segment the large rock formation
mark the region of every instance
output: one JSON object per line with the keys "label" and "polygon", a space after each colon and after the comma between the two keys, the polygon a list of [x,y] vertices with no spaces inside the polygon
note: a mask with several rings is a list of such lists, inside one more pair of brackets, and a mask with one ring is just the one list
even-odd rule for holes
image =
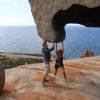
{"label": "large rock formation", "polygon": [[[89,26],[95,26],[100,27],[100,23],[99,23],[98,19],[100,19],[99,10],[100,12],[100,0],[29,0],[32,10],[32,13],[34,17],[37,27],[38,31],[38,34],[45,40],[51,42],[59,42],[64,40],[65,38],[65,36],[64,25],[68,23],[68,22],[71,23],[71,22],[74,23],[81,23],[86,25]],[[73,17],[75,19],[73,16],[77,16],[77,11],[75,11],[75,8],[71,5],[75,4],[83,5],[81,9],[80,10],[80,5],[78,9],[77,7],[78,13],[78,16],[75,21],[73,21]],[[65,18],[64,15],[65,14],[64,11],[69,12],[67,13],[71,15],[67,16],[69,17],[70,21],[67,22],[63,19]],[[93,11],[85,12],[89,10],[83,9],[85,6],[87,9],[87,7],[91,8],[98,7],[94,10],[93,8]],[[81,17],[85,14],[81,14],[83,13],[86,12],[84,17],[82,20]],[[94,15],[94,17],[90,17],[93,12],[95,12]],[[73,7],[69,10],[66,10],[71,7],[71,6]],[[74,6],[78,7],[76,5]],[[89,15],[89,16],[87,15],[88,13]],[[61,17],[56,17],[59,16]],[[79,21],[80,18],[80,22]],[[71,10],[73,11],[70,11]],[[61,15],[63,16],[60,16]],[[67,18],[66,19],[67,21]],[[58,20],[55,20],[56,19]]]}
{"label": "large rock formation", "polygon": [[29,65],[25,65],[10,69],[6,69],[6,80],[3,94],[1,95],[0,96],[0,100],[100,100],[100,56],[95,56],[97,57],[90,57],[77,59],[65,60],[64,63],[67,79],[67,81],[65,81],[63,77],[62,72],[59,68],[59,70],[55,79],[55,81],[54,82],[52,75],[53,77],[54,67],[54,63],[51,63],[51,72],[52,72],[49,77],[49,81],[50,80],[47,84],[47,87],[44,88],[42,85],[42,81],[43,71],[42,63]]}

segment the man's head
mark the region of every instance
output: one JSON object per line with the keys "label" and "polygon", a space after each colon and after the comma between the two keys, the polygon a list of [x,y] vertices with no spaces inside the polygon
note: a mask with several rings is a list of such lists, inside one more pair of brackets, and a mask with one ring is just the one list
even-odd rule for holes
{"label": "man's head", "polygon": [[48,48],[47,42],[44,42],[43,45],[44,48]]}

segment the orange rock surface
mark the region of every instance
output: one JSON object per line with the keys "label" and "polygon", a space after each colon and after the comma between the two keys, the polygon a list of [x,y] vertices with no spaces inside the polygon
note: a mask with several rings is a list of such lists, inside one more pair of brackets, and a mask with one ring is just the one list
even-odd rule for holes
{"label": "orange rock surface", "polygon": [[57,75],[55,80],[52,78],[54,70],[54,63],[51,63],[51,66],[52,72],[48,78],[49,79],[50,79],[49,83],[47,83],[47,87],[43,87],[42,85],[43,67],[41,63],[40,64],[26,65],[20,66],[15,68],[9,69],[6,70],[6,83],[4,87],[4,91],[0,94],[0,100],[100,100],[100,56],[95,56],[97,57],[92,57],[77,59],[65,60],[64,62],[67,79],[67,81],[64,80],[62,73],[62,72],[59,68],[59,71]]}

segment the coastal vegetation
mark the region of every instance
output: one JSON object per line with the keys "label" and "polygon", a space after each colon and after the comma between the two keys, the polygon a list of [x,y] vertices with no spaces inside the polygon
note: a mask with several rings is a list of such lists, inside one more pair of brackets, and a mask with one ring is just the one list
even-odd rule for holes
{"label": "coastal vegetation", "polygon": [[[28,54],[30,55],[26,54],[26,55],[30,57],[22,57],[24,56],[20,57],[15,57],[20,54],[12,54],[16,56],[14,57],[10,57],[6,55],[0,55],[0,67],[6,69],[12,68],[15,67],[22,65],[28,64],[41,63],[42,61],[42,55],[36,54],[33,56],[33,53],[32,55]],[[22,55],[26,56],[23,54],[22,54]]]}

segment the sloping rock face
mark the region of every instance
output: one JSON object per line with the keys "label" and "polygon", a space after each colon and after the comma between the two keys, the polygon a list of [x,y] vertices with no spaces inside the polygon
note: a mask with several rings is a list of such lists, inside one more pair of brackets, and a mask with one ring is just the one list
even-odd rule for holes
{"label": "sloping rock face", "polygon": [[64,63],[67,79],[67,81],[65,81],[62,74],[62,70],[59,69],[55,80],[53,80],[54,64],[55,63],[51,63],[51,72],[52,72],[49,77],[48,76],[49,82],[47,83],[47,87],[43,87],[42,85],[43,67],[42,63],[38,64],[25,65],[10,69],[6,69],[6,82],[5,84],[3,93],[0,96],[0,100],[100,100],[100,56],[96,56],[98,57],[90,57],[77,59],[65,60]]}
{"label": "sloping rock face", "polygon": [[[54,32],[54,29],[52,23],[53,18],[57,12],[61,10],[65,10],[69,8],[71,5],[76,4],[82,5],[87,7],[91,8],[95,7],[100,6],[100,0],[29,0],[32,10],[32,13],[36,23],[38,31],[38,34],[41,36],[43,40],[51,42],[59,42],[64,40],[65,38],[65,33],[58,34],[55,30]],[[91,23],[92,25],[92,22]]]}

